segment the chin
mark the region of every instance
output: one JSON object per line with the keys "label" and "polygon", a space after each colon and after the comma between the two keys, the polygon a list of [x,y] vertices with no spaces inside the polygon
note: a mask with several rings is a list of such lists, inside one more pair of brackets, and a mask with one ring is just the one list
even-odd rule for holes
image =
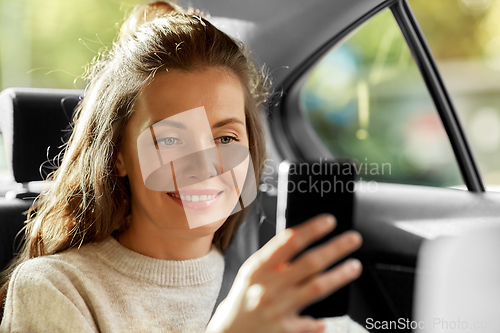
{"label": "chin", "polygon": [[226,218],[210,223],[208,223],[192,228],[191,229],[191,230],[196,231],[205,231],[213,233],[219,229],[225,222],[228,219]]}

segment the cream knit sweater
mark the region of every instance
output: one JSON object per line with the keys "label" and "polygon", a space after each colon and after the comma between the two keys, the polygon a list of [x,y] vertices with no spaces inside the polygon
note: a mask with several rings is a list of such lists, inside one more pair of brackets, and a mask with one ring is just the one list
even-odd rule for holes
{"label": "cream knit sweater", "polygon": [[70,250],[59,254],[35,258],[20,265],[15,271],[10,282],[5,307],[4,317],[0,328],[1,332],[147,332],[202,332],[209,320],[221,286],[224,269],[224,256],[213,246],[208,254],[200,258],[180,261],[154,259],[135,252],[124,247],[110,236],[104,242],[85,245],[79,249]]}
{"label": "cream knit sweater", "polygon": [[[223,254],[213,246],[208,254],[200,258],[180,261],[154,259],[135,252],[124,247],[113,238],[112,236],[100,243],[88,244],[78,249],[69,250],[58,254],[31,259],[20,265],[14,272],[9,285],[4,315],[0,328],[0,333],[15,332],[72,332],[76,333],[85,332],[135,332],[203,332],[209,320],[221,287],[225,264]],[[348,317],[344,316],[325,320],[327,324],[326,332],[367,332]]]}

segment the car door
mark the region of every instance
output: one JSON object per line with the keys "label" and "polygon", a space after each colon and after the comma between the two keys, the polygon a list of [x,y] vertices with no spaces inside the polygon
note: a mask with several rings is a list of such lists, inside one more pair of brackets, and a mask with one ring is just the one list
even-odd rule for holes
{"label": "car door", "polygon": [[[360,166],[358,189],[356,193],[355,226],[365,238],[360,253],[364,266],[363,276],[352,286],[350,315],[372,332],[387,330],[383,323],[393,322],[398,330],[410,331],[411,327],[415,270],[419,248],[423,240],[449,235],[500,223],[500,194],[485,192],[482,179],[454,107],[429,48],[407,1],[385,1],[360,4],[340,1],[339,10],[331,13],[331,20],[342,20],[343,26],[335,28],[329,38],[296,63],[286,75],[282,74],[275,86],[280,87],[280,96],[272,105],[269,120],[275,158],[280,159],[318,160],[324,158],[354,158]],[[268,194],[267,202],[273,202],[277,161],[268,161],[263,188]],[[310,38],[314,40],[314,28],[309,27]]]}

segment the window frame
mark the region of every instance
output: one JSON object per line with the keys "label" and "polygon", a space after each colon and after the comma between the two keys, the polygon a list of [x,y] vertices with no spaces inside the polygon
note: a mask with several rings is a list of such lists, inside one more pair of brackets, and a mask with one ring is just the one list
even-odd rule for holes
{"label": "window frame", "polygon": [[457,161],[462,174],[463,179],[469,191],[476,192],[484,192],[485,188],[480,175],[479,169],[475,160],[454,106],[438,69],[436,62],[407,0],[401,0],[391,6],[391,10],[402,32],[430,93],[448,136]]}
{"label": "window frame", "polygon": [[387,0],[361,16],[347,27],[324,44],[299,65],[293,73],[285,79],[281,86],[283,91],[281,103],[273,103],[270,108],[270,127],[275,140],[277,150],[282,157],[291,160],[314,160],[320,157],[331,157],[332,155],[321,141],[300,111],[299,103],[299,94],[308,73],[321,58],[351,33],[361,25],[383,10],[390,9],[402,33],[424,81],[445,129],[460,170],[464,182],[469,192],[484,192],[485,190],[479,170],[464,132],[429,47],[412,12],[407,0]]}

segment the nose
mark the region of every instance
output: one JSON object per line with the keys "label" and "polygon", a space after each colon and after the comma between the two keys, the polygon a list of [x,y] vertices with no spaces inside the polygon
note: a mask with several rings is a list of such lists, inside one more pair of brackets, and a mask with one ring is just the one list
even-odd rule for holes
{"label": "nose", "polygon": [[184,157],[178,160],[176,164],[174,161],[174,166],[176,174],[177,175],[181,174],[183,178],[178,180],[178,186],[180,187],[200,182],[220,174],[220,164],[219,155],[216,147],[204,149]]}

